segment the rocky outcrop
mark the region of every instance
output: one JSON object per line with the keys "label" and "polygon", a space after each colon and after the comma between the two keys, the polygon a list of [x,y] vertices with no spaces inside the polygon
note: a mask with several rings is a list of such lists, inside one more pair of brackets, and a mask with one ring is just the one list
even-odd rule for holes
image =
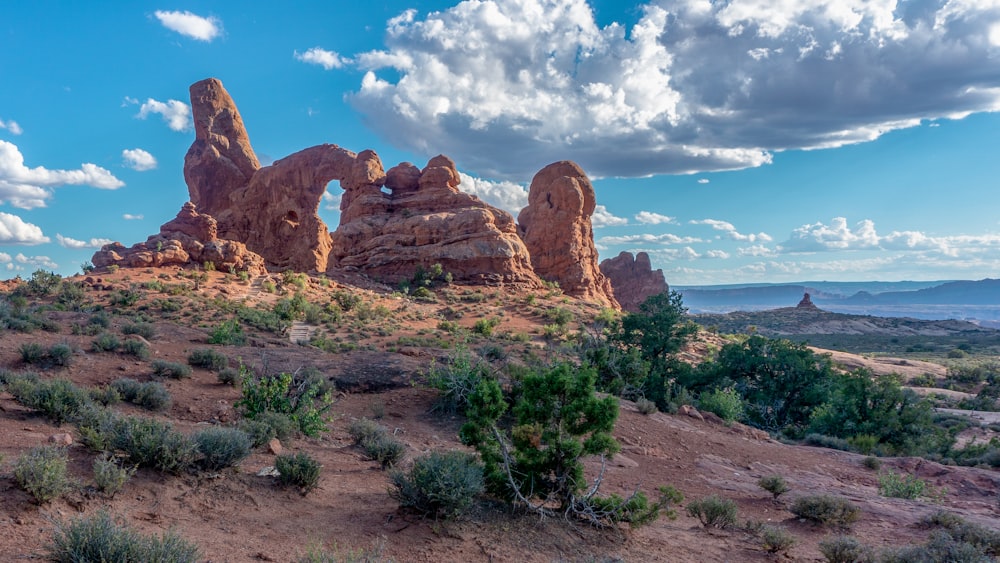
{"label": "rocky outcrop", "polygon": [[396,282],[411,278],[418,268],[438,263],[458,281],[495,284],[503,283],[536,286],[541,284],[532,271],[528,250],[517,234],[516,226],[511,215],[459,190],[460,179],[453,160],[441,155],[431,159],[422,170],[410,163],[401,163],[385,173],[385,192],[375,185],[358,182],[341,184],[345,189],[341,202],[341,224],[332,236],[331,268],[357,270],[387,282]]}
{"label": "rocky outcrop", "polygon": [[531,263],[536,274],[546,280],[558,282],[565,293],[590,300],[595,300],[611,306],[617,306],[610,282],[599,269],[597,252],[594,245],[591,217],[596,207],[595,193],[589,179],[578,165],[569,161],[562,161],[546,166],[534,176],[529,189],[529,204],[518,216],[519,232],[531,256]]}
{"label": "rocky outcrop", "polygon": [[817,306],[811,301],[810,293],[804,293],[804,296],[796,306],[797,309],[819,310]]}
{"label": "rocky outcrop", "polygon": [[211,263],[215,269],[222,271],[245,271],[257,276],[266,272],[264,260],[261,256],[249,250],[244,243],[219,238],[216,220],[208,215],[198,213],[194,204],[188,202],[182,208],[177,217],[162,226],[159,233],[148,238],[146,242],[127,247],[117,242],[106,245],[93,256],[92,261],[95,267],[104,268],[112,265],[131,268],[174,266]]}
{"label": "rocky outcrop", "polygon": [[615,297],[623,309],[632,312],[639,312],[639,307],[648,297],[669,291],[669,287],[665,280],[662,269],[652,270],[648,253],[640,252],[634,256],[629,252],[622,251],[617,257],[606,259],[600,263],[600,270],[610,281]]}

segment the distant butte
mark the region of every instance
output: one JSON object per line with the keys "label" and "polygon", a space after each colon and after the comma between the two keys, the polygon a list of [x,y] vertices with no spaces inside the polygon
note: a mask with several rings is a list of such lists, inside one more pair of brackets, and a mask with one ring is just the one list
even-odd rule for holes
{"label": "distant butte", "polygon": [[648,254],[644,252],[637,253],[634,257],[631,253],[622,251],[617,257],[606,259],[600,263],[600,270],[610,281],[614,289],[615,296],[623,309],[632,312],[639,312],[639,306],[649,297],[670,291],[664,277],[662,269],[652,270]]}
{"label": "distant butte", "polygon": [[[93,256],[94,266],[142,267],[212,263],[216,268],[259,273],[289,269],[312,273],[357,272],[391,284],[412,277],[418,268],[439,264],[459,282],[492,285],[505,284],[528,288],[540,287],[542,280],[556,281],[567,294],[618,308],[611,282],[598,265],[591,220],[596,204],[593,187],[581,167],[567,160],[546,166],[532,179],[528,205],[515,221],[510,214],[461,191],[455,162],[443,155],[433,157],[423,169],[405,162],[386,171],[374,150],[356,153],[331,144],[310,147],[262,167],[252,148],[244,122],[235,103],[220,81],[211,77],[190,86],[196,138],[185,156],[184,176],[190,197],[175,219],[162,226],[159,234],[128,248],[117,242],[105,246]],[[335,179],[343,189],[340,224],[332,234],[317,213],[324,193]],[[661,270],[658,279],[640,283],[646,292],[663,287]]]}

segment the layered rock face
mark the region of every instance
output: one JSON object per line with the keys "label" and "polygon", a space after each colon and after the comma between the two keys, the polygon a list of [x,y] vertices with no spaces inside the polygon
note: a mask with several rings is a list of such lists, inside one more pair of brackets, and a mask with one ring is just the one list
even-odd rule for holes
{"label": "layered rock face", "polygon": [[182,208],[177,217],[162,226],[159,233],[148,238],[146,242],[136,244],[129,248],[117,242],[105,246],[94,255],[92,262],[96,267],[101,268],[113,265],[134,268],[170,266],[182,266],[193,263],[199,265],[209,262],[219,271],[245,271],[257,276],[266,272],[264,258],[249,250],[243,243],[218,238],[217,220],[208,215],[198,213],[192,203],[188,202]]}
{"label": "layered rock face", "polygon": [[410,163],[403,163],[389,170],[384,177],[388,193],[368,183],[341,184],[346,189],[341,202],[341,224],[332,236],[331,268],[357,269],[385,281],[395,282],[411,278],[418,268],[438,263],[457,280],[478,283],[510,283],[537,287],[541,283],[532,271],[528,250],[520,239],[512,216],[483,202],[474,196],[458,191],[460,180],[454,162],[440,155],[431,159],[423,170]]}
{"label": "layered rock face", "polygon": [[536,274],[545,280],[557,281],[565,293],[617,307],[611,284],[598,267],[598,255],[594,245],[591,217],[596,207],[595,193],[589,179],[578,165],[569,161],[561,161],[546,166],[534,176],[529,189],[529,204],[518,216],[519,231],[531,257],[531,263]]}
{"label": "layered rock face", "polygon": [[662,269],[652,270],[648,253],[640,252],[634,256],[629,252],[622,251],[617,257],[606,259],[600,263],[600,270],[610,281],[615,297],[623,309],[632,312],[638,312],[640,304],[644,302],[648,297],[669,291],[669,287],[665,280]]}

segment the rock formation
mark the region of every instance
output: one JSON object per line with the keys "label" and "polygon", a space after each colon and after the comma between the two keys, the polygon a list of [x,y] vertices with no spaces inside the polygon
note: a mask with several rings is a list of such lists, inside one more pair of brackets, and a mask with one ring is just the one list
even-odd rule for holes
{"label": "rock formation", "polygon": [[528,250],[518,236],[513,217],[507,213],[484,203],[476,197],[459,191],[460,178],[452,160],[440,155],[431,159],[423,171],[410,163],[403,163],[389,170],[385,176],[386,193],[376,187],[360,184],[342,184],[346,190],[341,200],[341,222],[333,237],[331,267],[358,270],[391,283],[411,278],[418,268],[438,263],[457,280],[480,283],[510,283],[536,286],[541,284],[532,271]]}
{"label": "rock formation", "polygon": [[600,270],[610,281],[615,297],[623,309],[632,312],[638,312],[640,304],[645,301],[648,297],[669,291],[669,287],[665,280],[662,269],[652,270],[648,253],[640,252],[634,256],[629,252],[622,251],[617,257],[603,260],[600,264]]}
{"label": "rock formation", "polygon": [[578,165],[569,161],[561,161],[546,166],[534,176],[529,189],[529,205],[518,215],[519,231],[531,256],[531,263],[537,275],[546,280],[557,282],[566,294],[617,306],[610,282],[599,269],[597,252],[594,245],[591,217],[596,207],[595,193],[589,179]]}
{"label": "rock formation", "polygon": [[266,273],[264,258],[249,250],[243,243],[219,238],[216,220],[208,215],[198,213],[192,203],[188,202],[182,208],[176,218],[163,225],[157,235],[150,236],[147,241],[128,248],[117,242],[106,245],[93,256],[92,263],[99,268],[113,266],[136,268],[170,266],[184,266],[192,263],[201,265],[209,261],[219,271],[246,271],[253,275]]}
{"label": "rock formation", "polygon": [[802,299],[796,306],[796,308],[799,309],[818,310],[818,308],[811,300],[810,293],[805,293]]}

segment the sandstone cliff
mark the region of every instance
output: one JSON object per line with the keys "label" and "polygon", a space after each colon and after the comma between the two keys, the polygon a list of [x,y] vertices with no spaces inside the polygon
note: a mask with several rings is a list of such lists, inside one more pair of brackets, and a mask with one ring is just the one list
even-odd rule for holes
{"label": "sandstone cliff", "polygon": [[648,253],[640,252],[634,256],[629,252],[623,251],[616,257],[603,260],[600,264],[600,270],[609,279],[616,298],[623,309],[632,312],[638,312],[640,304],[645,301],[648,297],[669,291],[669,287],[665,280],[662,269],[652,270]]}
{"label": "sandstone cliff", "polygon": [[618,307],[610,283],[598,267],[598,255],[594,243],[591,217],[597,205],[594,190],[586,175],[578,165],[569,161],[561,161],[547,166],[534,176],[529,189],[529,205],[518,215],[519,231],[531,256],[531,263],[536,274],[546,280],[558,282],[564,293]]}

